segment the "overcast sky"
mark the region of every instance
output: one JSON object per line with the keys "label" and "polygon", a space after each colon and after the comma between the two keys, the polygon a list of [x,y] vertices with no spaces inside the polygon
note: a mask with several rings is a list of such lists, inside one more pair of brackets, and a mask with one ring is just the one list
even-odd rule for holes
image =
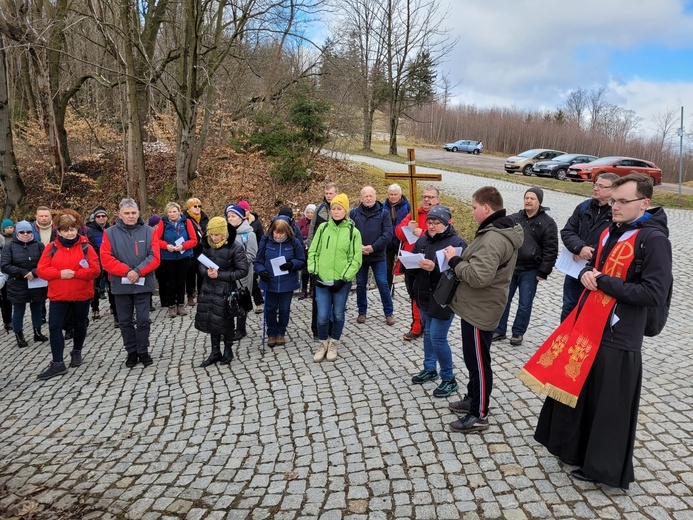
{"label": "overcast sky", "polygon": [[562,103],[569,91],[578,87],[591,88],[606,85],[609,90],[607,97],[609,102],[634,111],[644,119],[641,128],[646,131],[653,126],[653,117],[669,108],[684,109],[684,125],[687,132],[693,130],[693,47],[693,1],[673,0],[450,0],[450,14],[445,22],[459,40],[452,54],[442,68],[455,86],[455,101],[482,107],[501,106],[535,109],[553,109]]}

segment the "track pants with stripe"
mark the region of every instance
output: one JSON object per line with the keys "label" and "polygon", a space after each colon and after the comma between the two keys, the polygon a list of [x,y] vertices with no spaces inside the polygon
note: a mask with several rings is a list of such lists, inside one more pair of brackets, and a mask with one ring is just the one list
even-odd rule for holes
{"label": "track pants with stripe", "polygon": [[469,373],[469,381],[467,387],[467,394],[471,399],[470,414],[481,418],[486,418],[489,410],[489,401],[492,389],[493,377],[491,366],[490,348],[492,337],[492,331],[484,331],[477,328],[462,319],[461,324],[461,332],[464,361]]}

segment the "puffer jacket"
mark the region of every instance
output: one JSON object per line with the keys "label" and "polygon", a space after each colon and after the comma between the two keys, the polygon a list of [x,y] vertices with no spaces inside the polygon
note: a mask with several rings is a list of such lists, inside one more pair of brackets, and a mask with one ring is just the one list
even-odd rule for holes
{"label": "puffer jacket", "polygon": [[308,269],[309,273],[318,275],[320,280],[327,281],[343,280],[347,282],[353,281],[362,264],[362,245],[360,233],[353,223],[347,219],[342,220],[338,225],[331,219],[319,226],[309,248],[308,259]]}
{"label": "puffer jacket", "polygon": [[209,278],[207,268],[203,265],[199,264],[199,271],[203,278],[203,283],[199,293],[197,310],[195,318],[195,328],[203,332],[216,335],[223,335],[230,340],[234,333],[233,320],[228,317],[226,311],[226,298],[231,291],[232,281],[239,280],[246,276],[249,268],[245,252],[242,246],[235,241],[235,235],[233,233],[222,247],[216,249],[210,246],[207,237],[204,241],[203,254],[219,266],[218,277],[214,279]]}
{"label": "puffer jacket", "polygon": [[3,247],[0,263],[0,270],[9,277],[6,283],[7,297],[11,303],[25,303],[45,301],[47,296],[47,287],[29,289],[27,280],[23,277],[30,272],[37,278],[36,269],[45,247],[42,243],[34,238],[31,242],[26,243],[22,242],[15,236],[11,241]]}
{"label": "puffer jacket", "polygon": [[499,210],[482,222],[477,231],[475,237],[460,257],[453,257],[449,262],[460,282],[457,290],[449,306],[457,315],[472,325],[484,331],[492,331],[497,327],[507,303],[510,282],[515,266],[518,251],[523,242],[524,233],[520,224],[515,224],[511,218],[506,217],[505,210]]}
{"label": "puffer jacket", "polygon": [[[276,242],[272,236],[264,235],[261,240],[256,259],[254,265],[256,274],[266,271],[270,274],[270,279],[267,283],[263,281],[260,282],[260,288],[269,292],[275,293],[292,292],[300,288],[299,272],[305,267],[305,258],[304,247],[298,238],[288,239],[283,242]],[[276,277],[270,261],[281,256],[292,263],[291,269],[285,274]]]}
{"label": "puffer jacket", "polygon": [[[52,301],[82,301],[91,300],[94,295],[94,279],[100,275],[101,269],[97,254],[85,236],[79,236],[77,243],[70,247],[64,246],[58,238],[45,248],[38,265],[37,272],[40,278],[48,281],[48,299]],[[61,271],[65,269],[69,269],[75,272],[73,279],[61,279]],[[82,244],[86,244],[86,259],[84,250]],[[88,264],[85,268],[84,264],[85,259]]]}
{"label": "puffer jacket", "polygon": [[434,302],[432,302],[433,294],[438,284],[441,274],[437,259],[437,252],[449,246],[467,248],[467,243],[457,233],[451,224],[443,232],[437,233],[431,237],[427,231],[418,239],[414,246],[413,253],[423,253],[426,259],[434,261],[436,265],[433,271],[427,271],[423,269],[411,269],[407,270],[407,275],[411,275],[411,284],[413,297],[422,310],[429,312],[430,305],[438,305]]}

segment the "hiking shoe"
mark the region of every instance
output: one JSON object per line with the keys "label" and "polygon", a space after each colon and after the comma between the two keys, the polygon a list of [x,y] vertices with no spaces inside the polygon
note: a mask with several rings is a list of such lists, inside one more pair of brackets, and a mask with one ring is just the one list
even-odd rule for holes
{"label": "hiking shoe", "polygon": [[255,306],[254,313],[257,314],[262,314],[263,312],[263,304],[262,304]]}
{"label": "hiking shoe", "polygon": [[279,346],[284,345],[285,345],[286,341],[284,336],[282,335],[278,335],[275,339],[275,345]]}
{"label": "hiking shoe", "polygon": [[136,366],[138,362],[138,356],[136,352],[128,352],[126,360],[125,365],[128,368],[132,368]]}
{"label": "hiking shoe", "polygon": [[359,314],[356,321],[357,321],[358,324],[364,324],[366,321],[366,315],[364,314]]}
{"label": "hiking shoe", "polygon": [[423,370],[420,373],[412,377],[412,384],[422,384],[429,381],[433,381],[438,378],[438,374],[436,370],[431,371]]}
{"label": "hiking shoe", "polygon": [[143,354],[138,355],[139,359],[145,367],[147,367],[153,364],[153,360],[148,352]]}
{"label": "hiking shoe", "polygon": [[74,350],[70,353],[71,357],[71,361],[69,366],[72,368],[79,367],[83,362],[82,354],[81,350]]}
{"label": "hiking shoe", "polygon": [[390,316],[386,316],[386,324],[390,326],[394,325],[395,323],[395,319],[393,315],[388,315]]}
{"label": "hiking shoe", "polygon": [[450,410],[459,416],[463,416],[470,412],[471,404],[471,398],[466,394],[461,401],[449,402],[448,406]]}
{"label": "hiking shoe", "polygon": [[451,423],[450,424],[450,428],[454,431],[465,433],[487,430],[489,427],[488,419],[482,419],[470,414],[468,414]]}
{"label": "hiking shoe", "polygon": [[500,341],[503,340],[507,339],[507,336],[504,334],[496,333],[494,332],[492,336],[492,342]]}
{"label": "hiking shoe", "polygon": [[276,341],[276,336],[269,336],[267,342],[268,347],[272,348],[273,347],[277,344]]}
{"label": "hiking shoe", "polygon": [[49,366],[42,372],[37,376],[37,380],[44,380],[44,381],[57,376],[62,375],[67,373],[67,368],[63,362],[51,362]]}
{"label": "hiking shoe", "polygon": [[523,336],[521,335],[517,335],[513,334],[510,340],[510,345],[517,346],[523,345],[522,344],[523,340]]}
{"label": "hiking shoe", "polygon": [[412,341],[418,339],[423,334],[417,334],[411,331],[409,331],[403,335],[403,339],[408,341]]}
{"label": "hiking shoe", "polygon": [[441,398],[450,396],[453,392],[456,392],[459,388],[458,384],[454,378],[443,381],[441,383],[433,392],[433,396],[436,397]]}

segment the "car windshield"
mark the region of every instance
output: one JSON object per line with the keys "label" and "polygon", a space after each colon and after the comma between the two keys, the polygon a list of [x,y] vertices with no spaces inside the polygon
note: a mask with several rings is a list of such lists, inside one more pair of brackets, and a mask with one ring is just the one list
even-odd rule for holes
{"label": "car windshield", "polygon": [[542,151],[541,149],[532,149],[534,150],[529,150],[519,154],[518,157],[523,157],[527,158],[532,157],[536,155]]}
{"label": "car windshield", "polygon": [[557,156],[551,161],[560,162],[569,162],[573,159],[579,155],[580,154],[565,154]]}

